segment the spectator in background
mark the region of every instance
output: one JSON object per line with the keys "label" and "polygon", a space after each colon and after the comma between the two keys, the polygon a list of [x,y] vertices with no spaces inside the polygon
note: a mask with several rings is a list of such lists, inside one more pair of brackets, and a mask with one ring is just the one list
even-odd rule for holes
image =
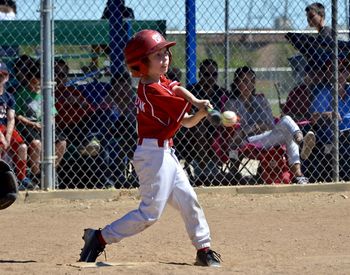
{"label": "spectator in background", "polygon": [[218,85],[218,75],[219,75],[217,62],[211,59],[205,59],[200,63],[199,70],[199,80],[196,84],[188,86],[188,89],[194,93],[194,95],[200,98],[205,98],[209,100],[213,105],[214,109],[220,110],[221,106],[221,97],[228,92],[223,88]]}
{"label": "spectator in background", "polygon": [[105,114],[108,108],[107,99],[110,85],[107,83],[102,83],[95,79],[92,83],[76,86],[70,85],[68,80],[69,68],[66,62],[61,59],[55,60],[55,78],[56,84],[55,94],[56,102],[55,106],[58,112],[56,119],[57,127],[62,130],[69,141],[69,152],[63,162],[63,169],[60,169],[60,176],[62,180],[61,186],[69,187],[73,178],[77,186],[91,187],[111,187],[115,184],[108,178],[108,155],[102,146],[102,141],[105,137],[101,130],[105,124],[109,124],[109,119]]}
{"label": "spectator in background", "polygon": [[[327,142],[331,143],[332,137],[332,131],[331,126],[333,122],[332,115],[333,117],[332,100],[332,87],[328,85],[319,90],[316,97],[313,100],[310,107],[310,112],[312,115],[312,122],[321,126],[319,130],[321,131],[319,137]],[[339,61],[338,89],[339,97],[338,110],[336,113],[339,119],[339,131],[345,131],[350,129],[350,120],[346,118],[348,118],[350,114],[350,89],[347,83],[347,79],[350,73],[349,68],[349,61],[345,58]]]}
{"label": "spectator in background", "polygon": [[[122,17],[125,19],[135,19],[134,13],[132,9],[130,8],[125,6],[125,0],[121,0],[122,4]],[[111,17],[111,13],[109,9],[110,6],[112,2],[113,1],[109,0],[107,2],[101,18],[102,19],[108,19]]]}
{"label": "spectator in background", "polygon": [[102,109],[106,107],[106,99],[108,95],[108,93],[111,89],[111,84],[106,82],[102,82],[100,81],[95,77],[91,82],[74,86],[77,90],[79,90],[87,102],[91,105],[94,110],[98,110]]}
{"label": "spectator in background", "polygon": [[310,73],[306,73],[302,82],[292,89],[288,94],[285,104],[283,105],[282,112],[283,115],[288,115],[294,119],[295,121],[306,120],[310,118],[309,112],[311,92],[313,83],[312,84],[313,79]]}
{"label": "spectator in background", "polygon": [[[331,85],[324,86],[319,88],[316,95],[311,104],[310,108],[310,112],[312,116],[312,127],[316,134],[316,145],[317,149],[310,158],[311,166],[314,170],[310,171],[310,176],[315,182],[328,181],[332,181],[332,168],[331,161],[333,157],[332,153],[334,133],[333,134],[334,116],[337,115],[339,120],[339,142],[340,164],[340,178],[343,180],[350,180],[350,173],[349,175],[350,168],[349,164],[350,156],[350,146],[349,142],[350,124],[350,88],[347,82],[350,73],[349,68],[349,61],[344,57],[340,56],[338,62],[339,62],[338,89],[338,110],[334,111],[332,107],[333,96],[332,98],[333,89]],[[328,70],[332,71],[332,66],[330,65]]]}
{"label": "spectator in background", "polygon": [[277,145],[285,145],[287,150],[288,161],[291,171],[294,174],[293,183],[303,184],[308,183],[308,179],[304,177],[301,168],[299,151],[299,147],[302,143],[303,145],[301,154],[304,160],[308,158],[313,148],[315,141],[315,136],[312,132],[308,132],[303,141],[303,136],[301,131],[295,122],[288,116],[282,117],[278,123],[274,125],[274,119],[271,107],[265,96],[256,94],[255,81],[256,74],[250,67],[244,66],[235,71],[233,83],[234,82],[233,99],[225,101],[224,110],[228,110],[236,112],[240,118],[241,127],[234,133],[232,140],[232,148],[236,149],[249,143],[269,149]]}
{"label": "spectator in background", "polygon": [[[122,169],[117,167],[122,167],[121,161],[125,159],[122,152],[119,156],[117,153],[123,149],[119,149],[119,146],[128,135],[121,135],[119,131],[123,132],[123,127],[129,123],[120,123],[121,120],[130,120],[120,113],[129,109],[132,98],[130,94],[130,87],[129,82],[121,79],[130,80],[130,76],[126,77],[122,75],[113,77],[111,83],[101,82],[96,79],[93,82],[76,86],[88,102],[93,108],[94,112],[83,122],[84,128],[80,142],[83,145],[80,150],[81,154],[92,156],[89,152],[97,153],[93,156],[100,158],[94,162],[100,162],[99,170],[103,171],[102,178],[98,180],[102,182],[103,187],[109,188],[114,186],[118,187],[125,184],[125,178],[119,176]],[[123,90],[118,89],[119,81],[123,86]]]}
{"label": "spectator in background", "polygon": [[13,69],[14,79],[12,79],[9,87],[8,88],[8,92],[12,93],[10,94],[15,94],[16,90],[20,88],[20,87],[24,87],[28,85],[29,81],[30,80],[26,78],[26,76],[30,76],[31,68],[35,67],[35,60],[31,57],[28,55],[22,55],[17,58],[14,61],[13,65]]}
{"label": "spectator in background", "polygon": [[64,60],[60,59],[55,61],[55,65],[54,67],[56,87],[55,88],[55,96],[56,102],[55,106],[58,112],[58,113],[55,119],[58,127],[63,130],[72,142],[72,138],[76,138],[76,134],[71,135],[76,131],[76,127],[81,127],[81,121],[85,120],[85,118],[92,114],[93,110],[91,106],[84,97],[80,91],[72,86],[65,86],[68,81],[69,68],[67,64]]}
{"label": "spectator in background", "polygon": [[309,120],[311,117],[310,109],[311,103],[321,90],[325,88],[330,88],[330,82],[332,75],[332,62],[330,56],[325,53],[323,54],[315,54],[312,59],[310,59],[304,70],[305,72],[304,78],[302,82],[295,87],[289,92],[286,102],[283,107],[282,112],[284,115],[288,115],[292,117],[295,121]]}
{"label": "spectator in background", "polygon": [[[15,20],[17,11],[16,4],[15,0],[0,0],[0,21],[6,21]],[[19,51],[18,47],[16,47],[12,45],[4,45],[0,46],[0,56],[4,56],[9,57],[17,56]]]}
{"label": "spectator in background", "polygon": [[109,142],[106,144],[109,152],[110,164],[109,168],[111,169],[113,181],[116,182],[116,187],[131,187],[124,184],[128,184],[136,187],[135,177],[127,179],[123,175],[128,174],[127,169],[128,169],[127,165],[133,157],[133,154],[136,147],[137,136],[136,127],[136,109],[134,103],[136,96],[136,92],[134,88],[133,90],[130,73],[126,71],[124,73],[115,75],[111,80],[112,87],[109,93],[107,100],[109,107],[117,118],[113,125],[114,132],[110,131],[106,134],[105,138]]}
{"label": "spectator in background", "polygon": [[[31,171],[33,175],[33,183],[39,183],[40,175],[41,142],[42,112],[41,106],[42,102],[42,96],[40,88],[40,70],[39,63],[37,63],[31,69],[25,77],[29,82],[27,86],[24,86],[15,92],[16,104],[16,109],[18,124],[18,128],[25,140],[29,145],[29,156]],[[65,136],[57,129],[56,133],[55,150],[56,153],[55,168],[58,167],[66,150],[66,143]],[[55,117],[58,111],[53,107],[52,113]]]}
{"label": "spectator in background", "polygon": [[9,73],[7,67],[4,63],[0,62],[0,157],[4,156],[2,150],[6,151],[10,151],[13,155],[13,161],[15,165],[15,169],[16,175],[19,181],[19,189],[32,189],[33,187],[30,179],[26,176],[27,162],[27,147],[24,142],[24,141],[15,128],[15,101],[13,95],[9,93],[5,90],[5,85],[9,78]]}
{"label": "spectator in background", "polygon": [[[185,134],[186,138],[181,141],[181,147],[186,148],[179,154],[189,162],[192,162],[194,169],[195,179],[199,183],[207,181],[213,181],[217,179],[220,172],[220,162],[212,147],[213,142],[217,134],[217,129],[210,124],[208,120],[203,120],[194,127],[190,128]],[[227,92],[226,90],[218,85],[218,66],[217,62],[211,59],[205,59],[200,63],[199,70],[199,79],[197,83],[188,87],[188,89],[195,97],[209,100],[216,110],[221,110],[221,99]]]}
{"label": "spectator in background", "polygon": [[332,29],[329,27],[325,26],[325,7],[320,3],[316,2],[309,5],[305,8],[306,15],[309,26],[317,29],[319,37],[327,38],[331,38],[332,36]]}
{"label": "spectator in background", "polygon": [[[99,57],[97,56],[101,54],[101,52],[106,54],[109,55],[110,53],[110,49],[108,45],[92,45],[92,54],[97,55],[94,57],[92,57],[92,61],[89,67],[90,71],[94,71],[98,69],[99,66],[98,61]],[[125,1],[121,0],[122,4],[122,9],[121,7],[122,13],[122,18],[125,19],[135,19],[133,10],[130,8],[125,6]],[[109,8],[113,1],[109,0],[108,0],[104,9],[101,19],[105,19],[109,20],[111,16],[111,12]]]}
{"label": "spectator in background", "polygon": [[0,20],[15,20],[16,18],[17,9],[15,0],[0,0]]}
{"label": "spectator in background", "polygon": [[87,102],[92,107],[93,112],[81,122],[81,127],[77,128],[84,130],[78,133],[78,140],[82,145],[80,148],[82,155],[91,155],[90,151],[94,157],[99,153],[101,147],[100,143],[104,138],[104,134],[107,133],[112,125],[117,119],[114,112],[110,108],[108,101],[109,92],[112,88],[110,83],[102,82],[95,78],[92,82],[86,84],[75,86],[75,88],[79,90]]}
{"label": "spectator in background", "polygon": [[168,79],[175,81],[181,82],[182,76],[182,72],[181,72],[180,68],[174,67],[170,67],[166,75]]}

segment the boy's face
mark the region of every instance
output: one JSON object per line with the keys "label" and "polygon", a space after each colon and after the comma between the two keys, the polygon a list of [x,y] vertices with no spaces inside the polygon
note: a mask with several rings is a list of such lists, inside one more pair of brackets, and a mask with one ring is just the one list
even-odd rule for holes
{"label": "boy's face", "polygon": [[30,80],[29,84],[29,88],[32,92],[36,92],[40,91],[40,79],[35,77],[34,77]]}
{"label": "boy's face", "polygon": [[166,73],[168,70],[170,57],[169,59],[169,52],[167,48],[163,48],[156,52],[149,55],[148,56],[148,62],[149,60],[148,67],[149,73],[147,73],[151,76],[159,76]]}
{"label": "boy's face", "polygon": [[322,26],[323,22],[323,18],[318,14],[315,11],[311,10],[306,14],[308,23],[310,27],[317,27]]}

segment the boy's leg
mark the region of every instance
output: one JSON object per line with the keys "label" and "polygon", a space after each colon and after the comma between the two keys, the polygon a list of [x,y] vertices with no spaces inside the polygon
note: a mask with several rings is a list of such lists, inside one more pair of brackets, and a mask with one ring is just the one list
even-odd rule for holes
{"label": "boy's leg", "polygon": [[64,154],[66,151],[67,144],[66,140],[60,140],[55,143],[55,151],[57,158],[55,161],[55,168],[57,168],[58,167],[60,163],[63,158]]}
{"label": "boy's leg", "polygon": [[180,211],[182,217],[185,223],[188,234],[193,244],[197,249],[196,264],[197,265],[215,267],[220,267],[221,258],[219,254],[210,249],[210,231],[203,211],[198,202],[197,196],[189,182],[181,166],[179,164],[175,182],[175,187],[169,198],[169,204]]}
{"label": "boy's leg", "polygon": [[41,147],[41,141],[39,140],[32,140],[29,145],[28,152],[31,171],[33,175],[38,175],[40,172],[40,165]]}
{"label": "boy's leg", "polygon": [[198,201],[197,196],[194,190],[190,184],[188,179],[183,169],[179,165],[176,177],[175,186],[169,198],[169,204],[176,209],[180,211],[183,220],[184,220],[187,232],[193,244],[197,250],[203,248],[210,247],[210,230],[203,211]]}
{"label": "boy's leg", "polygon": [[[141,197],[139,208],[130,212],[119,219],[106,226],[100,231],[90,229],[86,230],[84,236],[85,244],[80,257],[79,261],[94,262],[103,249],[105,244],[109,244],[121,241],[124,238],[129,237],[141,232],[156,222],[160,217],[167,202],[173,186],[176,170],[176,165],[175,161],[170,154],[170,150],[163,150],[163,148],[157,148],[154,150],[148,150],[140,147],[135,151],[134,162],[135,169],[139,178],[140,186],[139,190]],[[98,238],[102,239],[102,243],[97,241]]]}
{"label": "boy's leg", "polygon": [[16,130],[14,130],[12,136],[10,147],[10,149],[13,153],[13,159],[15,166],[16,170],[16,174],[19,181],[21,181],[26,177],[27,161],[27,146],[22,138]]}
{"label": "boy's leg", "polygon": [[[143,152],[142,147],[139,151],[135,152],[134,163],[136,172],[139,178],[140,185],[139,189],[141,197],[139,208],[130,212],[121,218],[106,226],[101,233],[107,244],[118,242],[122,239],[136,234],[142,231],[157,221],[160,217],[168,200],[170,194],[173,187],[174,175],[176,171],[176,165],[169,152],[166,151],[161,148],[155,150]],[[138,157],[144,158],[142,162],[137,161]]]}

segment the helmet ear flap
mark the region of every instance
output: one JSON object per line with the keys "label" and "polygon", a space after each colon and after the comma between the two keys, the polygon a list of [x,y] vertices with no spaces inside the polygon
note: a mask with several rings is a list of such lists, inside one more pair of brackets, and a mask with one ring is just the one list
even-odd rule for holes
{"label": "helmet ear flap", "polygon": [[127,64],[128,69],[131,73],[133,77],[141,77],[147,74],[148,72],[148,68],[147,57],[145,57],[131,64]]}
{"label": "helmet ear flap", "polygon": [[132,77],[141,77],[142,75],[140,69],[138,65],[128,65],[128,67],[127,65],[128,69],[131,73]]}

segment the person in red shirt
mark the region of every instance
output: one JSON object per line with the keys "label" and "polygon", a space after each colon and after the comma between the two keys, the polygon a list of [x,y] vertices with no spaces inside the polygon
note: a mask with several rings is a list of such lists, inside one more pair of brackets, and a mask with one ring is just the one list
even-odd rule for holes
{"label": "person in red shirt", "polygon": [[[171,61],[170,47],[177,43],[165,40],[161,34],[152,30],[144,30],[135,34],[127,44],[124,52],[127,66],[134,77],[140,77],[135,104],[137,108],[138,142],[133,161],[134,167],[139,179],[141,201],[138,209],[132,211],[100,230],[90,229],[85,229],[83,237],[85,243],[81,253],[79,261],[84,262],[94,262],[104,249],[106,244],[115,243],[141,232],[156,222],[160,217],[167,203],[180,211],[185,223],[188,234],[197,251],[196,265],[219,267],[221,258],[219,254],[210,249],[210,231],[203,211],[198,202],[197,196],[176,156],[173,147],[173,137],[180,126],[193,127],[208,115],[207,109],[213,107],[208,100],[200,100],[195,97],[178,82],[169,80],[165,76]],[[192,104],[199,109],[195,114],[189,115],[190,108]]]}

